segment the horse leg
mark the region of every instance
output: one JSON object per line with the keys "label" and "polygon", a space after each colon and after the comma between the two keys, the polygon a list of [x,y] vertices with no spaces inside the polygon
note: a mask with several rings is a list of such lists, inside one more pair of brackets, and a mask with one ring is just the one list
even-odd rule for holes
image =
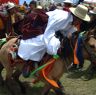
{"label": "horse leg", "polygon": [[59,88],[55,88],[50,85],[51,84],[46,84],[44,87],[42,94],[43,95],[48,95],[51,88],[52,89],[55,91],[56,95],[64,95],[66,94],[62,91],[64,90],[62,85],[60,81],[57,82],[57,84],[61,87]]}
{"label": "horse leg", "polygon": [[89,79],[88,77],[89,80],[93,78],[96,71],[96,67],[95,63],[91,63],[89,67],[89,72],[88,70]]}
{"label": "horse leg", "polygon": [[52,87],[50,84],[45,84],[44,89],[43,87],[43,91],[41,95],[48,95],[50,90]]}
{"label": "horse leg", "polygon": [[94,76],[96,69],[96,65],[95,67],[94,63],[91,62],[91,63],[88,68],[87,67],[86,73],[84,77],[84,80],[91,80]]}
{"label": "horse leg", "polygon": [[[6,70],[6,77],[5,84],[8,90],[9,92],[10,90],[11,95],[16,95],[13,88],[13,79],[12,80],[13,69],[11,67],[7,67]],[[10,87],[11,85],[12,87]]]}
{"label": "horse leg", "polygon": [[60,81],[58,79],[57,83],[62,90],[64,90],[64,87]]}
{"label": "horse leg", "polygon": [[3,85],[4,83],[3,78],[1,73],[2,73],[3,68],[4,68],[2,64],[0,62],[0,85]]}
{"label": "horse leg", "polygon": [[56,94],[57,95],[65,95],[64,90],[64,88],[61,82],[58,80],[57,83],[58,84],[60,88],[54,88],[54,90]]}
{"label": "horse leg", "polygon": [[19,85],[22,93],[25,94],[26,92],[26,90],[24,86],[19,79],[20,74],[21,76],[21,71],[17,70],[17,72],[16,70],[12,76],[13,78]]}

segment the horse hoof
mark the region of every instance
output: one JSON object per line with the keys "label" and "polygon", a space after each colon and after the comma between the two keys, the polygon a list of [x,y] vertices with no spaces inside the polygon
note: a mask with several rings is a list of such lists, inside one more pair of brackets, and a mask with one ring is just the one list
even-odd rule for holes
{"label": "horse hoof", "polygon": [[56,95],[67,95],[64,93],[65,92],[60,89],[55,89],[55,91]]}
{"label": "horse hoof", "polygon": [[26,94],[26,88],[24,87],[21,88],[21,93],[24,95]]}
{"label": "horse hoof", "polygon": [[4,82],[3,78],[0,78],[0,86],[4,86]]}
{"label": "horse hoof", "polygon": [[1,83],[0,81],[0,86],[4,86],[4,81],[2,81]]}
{"label": "horse hoof", "polygon": [[90,75],[85,75],[87,76],[82,76],[81,79],[85,81],[88,81],[92,79],[92,76]]}

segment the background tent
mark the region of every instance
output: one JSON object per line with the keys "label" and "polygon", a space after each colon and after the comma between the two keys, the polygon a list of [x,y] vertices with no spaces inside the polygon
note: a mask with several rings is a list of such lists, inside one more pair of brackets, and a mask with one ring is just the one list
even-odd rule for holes
{"label": "background tent", "polygon": [[84,0],[85,2],[92,3],[96,3],[96,0]]}
{"label": "background tent", "polygon": [[[19,4],[21,5],[25,2],[23,1],[26,1],[29,5],[30,1],[32,1],[32,0],[19,0]],[[37,0],[35,0],[35,1],[36,1]]]}
{"label": "background tent", "polygon": [[0,0],[1,5],[3,3],[7,3],[9,1],[14,3],[19,4],[19,0]]}

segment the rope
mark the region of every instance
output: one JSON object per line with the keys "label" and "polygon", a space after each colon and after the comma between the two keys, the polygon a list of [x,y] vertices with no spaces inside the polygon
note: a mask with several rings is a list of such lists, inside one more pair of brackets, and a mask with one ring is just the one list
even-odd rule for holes
{"label": "rope", "polygon": [[[45,67],[52,63],[52,62],[51,58],[48,62],[34,70],[35,71],[32,71],[29,77],[33,77],[33,76],[36,72],[41,70]],[[54,59],[58,59],[60,57],[57,55],[53,55],[53,56]],[[50,60],[51,60],[51,61],[50,62]]]}

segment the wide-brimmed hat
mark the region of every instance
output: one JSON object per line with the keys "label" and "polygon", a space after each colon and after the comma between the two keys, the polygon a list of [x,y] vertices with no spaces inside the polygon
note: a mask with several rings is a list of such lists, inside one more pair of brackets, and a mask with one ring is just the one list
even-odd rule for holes
{"label": "wide-brimmed hat", "polygon": [[79,4],[76,8],[73,7],[69,8],[72,13],[73,14],[77,17],[85,21],[90,21],[90,18],[88,14],[88,8],[83,5]]}
{"label": "wide-brimmed hat", "polygon": [[94,7],[93,10],[90,10],[89,13],[95,15],[96,15],[96,7]]}
{"label": "wide-brimmed hat", "polygon": [[63,3],[68,3],[73,4],[72,0],[64,0]]}
{"label": "wide-brimmed hat", "polygon": [[15,4],[11,2],[8,2],[7,5],[7,9],[9,10],[15,7]]}
{"label": "wide-brimmed hat", "polygon": [[38,5],[37,8],[38,9],[43,9],[42,6]]}

